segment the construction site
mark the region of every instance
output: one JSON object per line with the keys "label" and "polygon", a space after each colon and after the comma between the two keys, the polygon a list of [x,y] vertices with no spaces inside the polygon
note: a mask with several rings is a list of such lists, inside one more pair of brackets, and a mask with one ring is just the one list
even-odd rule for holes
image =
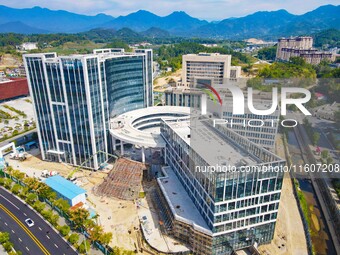
{"label": "construction site", "polygon": [[147,171],[147,166],[144,164],[139,162],[124,158],[119,158],[115,163],[113,168],[104,180],[99,186],[94,188],[94,194],[98,196],[104,196],[116,198],[124,200],[133,201],[138,198],[141,190],[143,173],[145,171]]}

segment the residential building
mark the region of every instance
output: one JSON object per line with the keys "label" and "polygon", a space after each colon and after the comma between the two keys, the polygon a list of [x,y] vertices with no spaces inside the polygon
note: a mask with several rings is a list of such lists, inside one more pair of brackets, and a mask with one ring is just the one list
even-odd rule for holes
{"label": "residential building", "polygon": [[[279,205],[283,178],[282,168],[285,164],[284,160],[223,125],[214,125],[212,120],[201,115],[187,120],[163,120],[161,124],[161,135],[166,143],[164,154],[167,167],[163,168],[163,177],[157,178],[158,188],[154,196],[164,229],[181,242],[189,245],[194,254],[219,254],[228,255],[237,250],[270,242],[273,238]],[[264,171],[271,168],[277,171]],[[253,169],[250,171],[242,171],[245,169]]]}
{"label": "residential building", "polygon": [[321,52],[313,48],[313,37],[293,37],[291,38],[280,38],[278,41],[276,57],[276,61],[289,61],[291,57],[300,57],[304,59],[307,63],[315,65],[319,64],[321,61],[326,60],[333,62],[335,61],[335,54],[328,52]]}
{"label": "residential building", "polygon": [[224,55],[217,53],[201,53],[197,54],[193,54],[183,55],[182,60],[182,80],[183,86],[192,87],[196,87],[197,83],[201,83],[203,82],[213,86],[213,85],[218,84],[222,84],[223,80],[231,78],[235,79],[239,78],[240,72],[241,69],[233,67],[231,67],[231,55]]}
{"label": "residential building", "polygon": [[24,55],[24,61],[35,113],[37,121],[37,128],[41,152],[43,160],[57,161],[92,169],[98,169],[109,157],[105,154],[111,151],[109,135],[109,119],[128,111],[152,106],[152,90],[148,87],[152,85],[152,72],[147,71],[151,61],[150,54],[140,52],[126,53],[122,50],[110,49],[103,49],[87,55],[58,56],[54,53],[30,54]]}

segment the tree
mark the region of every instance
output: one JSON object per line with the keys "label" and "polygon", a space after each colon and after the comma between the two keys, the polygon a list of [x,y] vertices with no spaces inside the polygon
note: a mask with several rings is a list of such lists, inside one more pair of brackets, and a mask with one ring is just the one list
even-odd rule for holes
{"label": "tree", "polygon": [[100,238],[99,240],[101,244],[106,245],[108,245],[112,240],[113,234],[110,232],[105,232],[107,233],[103,233]]}
{"label": "tree", "polygon": [[89,236],[89,240],[90,238],[91,242],[99,241],[102,236],[103,232],[103,227],[99,225],[95,225],[88,230]]}
{"label": "tree", "polygon": [[60,218],[58,214],[52,213],[51,217],[49,221],[53,226],[57,227],[58,225],[59,218]]}
{"label": "tree", "polygon": [[33,207],[37,212],[41,213],[45,208],[45,203],[38,201],[37,201],[33,204]]}
{"label": "tree", "polygon": [[329,155],[329,151],[328,150],[324,150],[321,152],[321,156],[323,159],[327,159]]}
{"label": "tree", "polygon": [[82,242],[78,248],[78,251],[81,253],[87,253],[85,252],[89,251],[90,247],[90,245],[89,241],[86,240]]}
{"label": "tree", "polygon": [[78,242],[79,238],[79,235],[75,233],[74,233],[72,234],[71,234],[68,240],[72,245],[73,245]]}
{"label": "tree", "polygon": [[73,222],[74,226],[76,229],[83,228],[85,221],[89,218],[90,214],[89,213],[86,209],[82,208],[77,208],[77,209],[69,211],[70,220]]}
{"label": "tree", "polygon": [[70,227],[66,225],[65,225],[60,228],[60,232],[62,236],[67,236],[68,235],[70,231]]}
{"label": "tree", "polygon": [[23,186],[19,195],[20,198],[25,199],[26,199],[26,198],[28,194],[29,190],[27,186],[24,187]]}
{"label": "tree", "polygon": [[0,186],[4,186],[5,180],[4,178],[0,178]]}
{"label": "tree", "polygon": [[5,232],[0,232],[0,244],[2,244],[10,240],[10,236],[9,233]]}
{"label": "tree", "polygon": [[68,212],[68,211],[70,207],[69,203],[65,200],[61,198],[58,199],[54,201],[54,206],[58,207],[59,209],[65,213]]}
{"label": "tree", "polygon": [[19,180],[23,180],[25,176],[25,173],[21,172],[18,170],[13,170],[11,173],[12,176]]}
{"label": "tree", "polygon": [[317,145],[319,141],[320,137],[320,134],[316,132],[314,132],[312,138],[313,145]]}
{"label": "tree", "polygon": [[37,199],[37,195],[32,193],[29,193],[26,198],[26,202],[31,205],[35,204],[34,203]]}
{"label": "tree", "polygon": [[12,185],[12,180],[7,178],[6,178],[4,183],[4,187],[7,189],[10,189]]}
{"label": "tree", "polygon": [[20,186],[22,185],[16,184],[14,186],[13,184],[12,190],[11,188],[12,193],[16,195],[19,194],[20,191],[22,187]]}
{"label": "tree", "polygon": [[333,161],[332,157],[328,157],[327,160],[327,164],[329,165],[333,163]]}
{"label": "tree", "polygon": [[11,251],[13,247],[13,243],[9,242],[11,241],[7,241],[2,244],[2,245],[7,252],[10,252]]}
{"label": "tree", "polygon": [[275,60],[276,56],[276,51],[277,47],[275,46],[271,46],[273,47],[266,47],[259,50],[257,56],[258,54],[258,58],[262,60]]}

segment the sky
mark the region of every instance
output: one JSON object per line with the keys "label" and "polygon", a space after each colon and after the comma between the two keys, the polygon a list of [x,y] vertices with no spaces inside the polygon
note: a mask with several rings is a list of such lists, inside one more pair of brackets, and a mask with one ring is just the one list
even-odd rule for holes
{"label": "sky", "polygon": [[152,12],[160,16],[165,16],[175,11],[184,11],[194,17],[211,21],[215,20],[219,20],[232,17],[241,17],[259,11],[270,11],[284,9],[294,14],[302,14],[317,8],[322,5],[331,4],[336,5],[340,4],[340,0],[0,0],[0,4],[15,8],[30,8],[34,6],[38,6],[48,8],[54,10],[65,10],[81,14],[94,15],[99,13],[103,13],[111,15],[115,17],[128,14],[142,9]]}

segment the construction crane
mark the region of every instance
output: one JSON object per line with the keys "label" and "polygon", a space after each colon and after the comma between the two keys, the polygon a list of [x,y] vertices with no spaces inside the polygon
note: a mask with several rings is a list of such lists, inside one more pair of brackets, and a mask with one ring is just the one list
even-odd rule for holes
{"label": "construction crane", "polygon": [[92,155],[91,156],[91,157],[86,160],[79,166],[74,169],[68,176],[68,178],[72,178],[74,174],[82,168],[84,164],[85,164],[95,156],[100,153],[102,153],[108,156],[112,157],[116,159],[118,159],[118,156],[113,154],[108,153],[103,151],[98,151],[98,152]]}

